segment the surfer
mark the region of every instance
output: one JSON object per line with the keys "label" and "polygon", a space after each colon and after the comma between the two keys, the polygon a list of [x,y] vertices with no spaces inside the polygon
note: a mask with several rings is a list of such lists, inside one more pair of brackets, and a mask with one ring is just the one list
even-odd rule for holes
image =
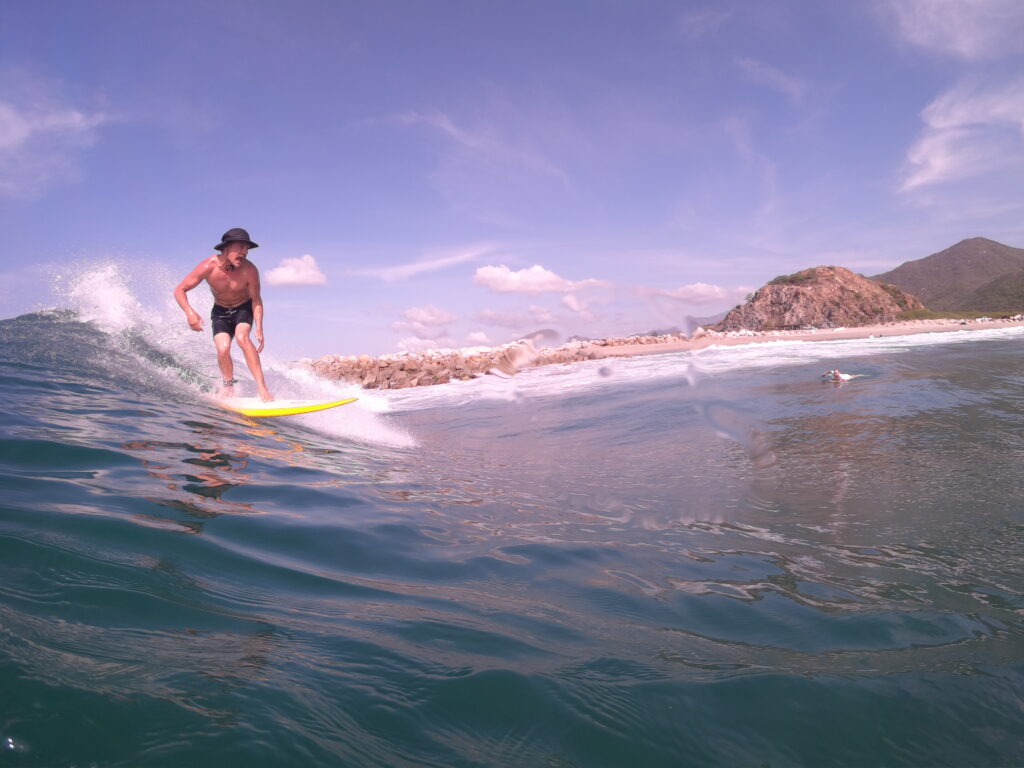
{"label": "surfer", "polygon": [[833,382],[845,382],[852,378],[852,374],[843,373],[838,370],[840,369],[834,369],[822,374],[821,378]]}
{"label": "surfer", "polygon": [[[213,248],[218,252],[197,265],[179,284],[174,291],[174,297],[186,315],[189,326],[195,331],[203,330],[203,320],[189,303],[186,294],[204,280],[209,284],[215,302],[211,315],[212,330],[219,365],[223,378],[222,394],[230,398],[234,393],[233,363],[230,352],[232,337],[237,342],[256,383],[259,397],[265,402],[273,401],[273,397],[266,386],[259,354],[264,347],[263,312],[258,269],[247,259],[248,250],[258,247],[243,228],[233,228],[224,233],[220,242]],[[256,344],[250,339],[250,330],[255,334]]]}

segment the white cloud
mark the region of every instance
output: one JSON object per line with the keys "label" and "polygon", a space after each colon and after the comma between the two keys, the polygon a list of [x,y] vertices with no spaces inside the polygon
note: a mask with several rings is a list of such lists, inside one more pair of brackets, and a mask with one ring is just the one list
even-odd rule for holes
{"label": "white cloud", "polygon": [[493,342],[484,331],[475,331],[468,334],[467,339],[471,344],[478,345],[484,345],[488,346],[493,345]]}
{"label": "white cloud", "polygon": [[1024,51],[1024,4],[1018,0],[885,0],[883,6],[897,20],[894,28],[903,39],[915,46],[940,54],[968,60],[992,59],[1008,54]]}
{"label": "white cloud", "polygon": [[406,351],[416,353],[434,349],[451,349],[457,347],[456,341],[449,337],[440,337],[433,339],[426,339],[415,336],[400,339],[397,344],[400,351]]}
{"label": "white cloud", "polygon": [[561,303],[564,306],[575,312],[580,312],[585,310],[586,304],[583,302],[576,296],[572,294],[568,294],[563,297]]}
{"label": "white cloud", "polygon": [[432,305],[428,305],[424,307],[415,307],[405,310],[401,313],[403,318],[409,321],[419,323],[425,326],[437,326],[450,324],[458,320],[457,316],[449,312],[440,309]]}
{"label": "white cloud", "polygon": [[391,327],[395,332],[403,334],[411,334],[417,338],[421,339],[432,340],[444,337],[449,333],[447,327],[430,326],[416,322],[399,322],[392,323]]}
{"label": "white cloud", "polygon": [[26,199],[39,196],[50,183],[75,180],[79,173],[77,162],[79,155],[97,141],[99,128],[111,120],[110,116],[102,112],[87,112],[57,101],[43,84],[7,73],[1,73],[6,81],[0,95],[0,195]]}
{"label": "white cloud", "polygon": [[534,294],[553,292],[565,293],[588,288],[602,288],[610,286],[607,282],[591,278],[580,281],[570,281],[538,265],[534,265],[526,269],[515,271],[504,265],[479,267],[476,271],[474,279],[476,283],[496,292]]}
{"label": "white cloud", "polygon": [[723,306],[734,303],[753,291],[754,287],[746,286],[739,286],[729,289],[716,285],[699,282],[669,290],[649,289],[641,289],[641,293],[649,297],[673,299],[683,304],[692,305],[709,305],[716,304]]}
{"label": "white cloud", "polygon": [[354,270],[351,274],[373,277],[389,282],[404,280],[419,274],[439,270],[458,264],[474,260],[485,254],[492,252],[497,249],[493,245],[483,244],[477,244],[452,252],[448,252],[420,261],[377,269]]}
{"label": "white cloud", "polygon": [[561,301],[562,305],[574,312],[583,320],[592,321],[596,319],[595,315],[591,310],[587,303],[574,294],[566,294]]}
{"label": "white cloud", "polygon": [[527,310],[530,318],[534,323],[555,323],[557,319],[553,312],[548,308],[536,305],[530,305]]}
{"label": "white cloud", "polygon": [[455,315],[432,305],[421,307],[413,307],[403,311],[400,315],[403,319],[392,324],[391,328],[399,334],[412,334],[402,342],[407,344],[403,349],[414,351],[408,344],[413,344],[409,339],[415,339],[428,342],[430,347],[449,346],[453,343],[450,339],[448,326],[460,319]]}
{"label": "white cloud", "polygon": [[899,191],[908,192],[932,185],[945,183],[1016,167],[1024,163],[1024,78],[999,86],[987,86],[974,82],[962,83],[938,97],[920,114],[926,127],[907,153],[907,169]]}
{"label": "white cloud", "polygon": [[803,100],[808,87],[806,82],[796,77],[787,74],[767,64],[745,57],[735,58],[735,63],[747,80],[756,84],[763,85],[786,96],[795,104],[800,104]]}
{"label": "white cloud", "polygon": [[277,286],[290,285],[325,285],[328,279],[320,269],[312,255],[308,254],[298,258],[285,258],[280,265],[269,270],[266,275],[266,279],[269,284]]}

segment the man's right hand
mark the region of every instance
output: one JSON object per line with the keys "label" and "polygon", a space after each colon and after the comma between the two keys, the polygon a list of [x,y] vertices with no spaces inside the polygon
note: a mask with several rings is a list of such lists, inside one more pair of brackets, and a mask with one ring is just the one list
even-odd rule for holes
{"label": "man's right hand", "polygon": [[193,311],[187,315],[188,323],[191,329],[197,332],[203,330],[203,322],[201,316],[197,313]]}

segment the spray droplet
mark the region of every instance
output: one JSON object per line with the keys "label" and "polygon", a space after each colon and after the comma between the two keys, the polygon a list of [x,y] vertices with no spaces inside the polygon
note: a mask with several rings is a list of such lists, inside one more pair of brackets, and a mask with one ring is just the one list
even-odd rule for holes
{"label": "spray droplet", "polygon": [[747,416],[737,409],[725,404],[712,402],[700,405],[699,410],[706,422],[721,435],[738,443],[746,449],[755,467],[761,469],[773,466],[777,461],[770,440],[766,434],[755,426]]}

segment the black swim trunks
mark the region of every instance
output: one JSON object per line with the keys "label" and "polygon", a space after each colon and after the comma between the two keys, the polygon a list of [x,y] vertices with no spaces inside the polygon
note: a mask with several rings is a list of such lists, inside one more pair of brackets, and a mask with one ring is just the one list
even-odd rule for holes
{"label": "black swim trunks", "polygon": [[224,332],[234,337],[235,329],[240,323],[253,324],[253,311],[251,299],[235,307],[229,308],[214,304],[211,314],[211,321],[213,336]]}

